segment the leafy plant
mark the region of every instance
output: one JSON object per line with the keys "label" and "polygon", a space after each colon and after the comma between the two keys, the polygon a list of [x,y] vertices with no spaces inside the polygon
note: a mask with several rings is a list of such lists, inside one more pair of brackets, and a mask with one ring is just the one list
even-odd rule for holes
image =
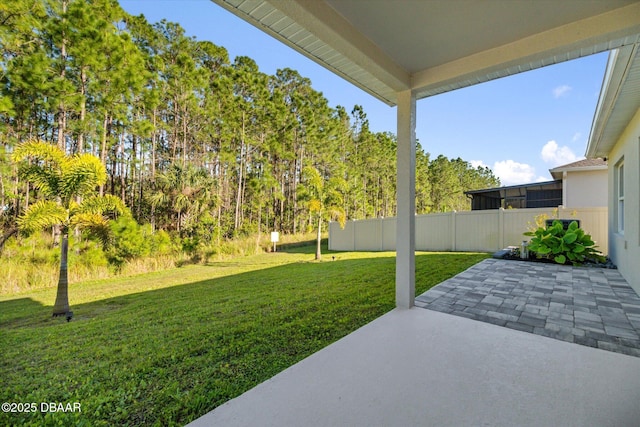
{"label": "leafy plant", "polygon": [[586,234],[578,225],[577,221],[572,221],[565,231],[562,222],[555,219],[550,227],[539,227],[537,230],[524,233],[525,236],[533,236],[528,247],[530,251],[534,252],[538,258],[542,258],[551,259],[559,264],[564,264],[568,261],[575,265],[591,260],[604,262],[604,257],[596,249],[597,247],[589,234]]}
{"label": "leafy plant", "polygon": [[129,260],[149,255],[151,249],[150,230],[142,227],[131,217],[122,216],[109,224],[113,237],[112,242],[107,248],[106,253],[109,263],[119,269]]}

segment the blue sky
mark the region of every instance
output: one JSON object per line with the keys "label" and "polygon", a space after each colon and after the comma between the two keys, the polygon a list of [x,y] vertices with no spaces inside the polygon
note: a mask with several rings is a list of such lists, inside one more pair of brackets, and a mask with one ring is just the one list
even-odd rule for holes
{"label": "blue sky", "polygon": [[[420,100],[417,104],[417,138],[424,149],[434,158],[441,154],[451,158],[459,157],[472,163],[490,167],[504,185],[510,185],[551,180],[548,169],[583,158],[607,60],[607,52],[489,82]],[[208,40],[227,49],[231,59],[239,55],[249,56],[256,61],[261,71],[273,75],[277,69],[292,68],[311,80],[314,88],[324,94],[331,106],[343,105],[349,112],[356,105],[362,105],[374,132],[396,132],[395,109],[386,105],[208,0],[120,0],[121,5],[129,14],[144,14],[148,21],[153,23],[164,19],[179,23],[189,36],[194,36],[199,40]]]}

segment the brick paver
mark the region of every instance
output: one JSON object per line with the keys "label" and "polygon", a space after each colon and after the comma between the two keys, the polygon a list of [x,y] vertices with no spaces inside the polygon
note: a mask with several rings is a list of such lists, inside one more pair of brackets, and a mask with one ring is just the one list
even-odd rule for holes
{"label": "brick paver", "polygon": [[640,357],[640,298],[616,269],[591,268],[495,259],[487,259],[419,296],[415,300],[415,306],[473,319],[569,342]]}

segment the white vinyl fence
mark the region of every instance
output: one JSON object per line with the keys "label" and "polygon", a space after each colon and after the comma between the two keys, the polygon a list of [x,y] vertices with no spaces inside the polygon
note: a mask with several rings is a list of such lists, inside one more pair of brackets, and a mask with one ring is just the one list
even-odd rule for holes
{"label": "white vinyl fence", "polygon": [[[416,250],[425,251],[469,251],[492,252],[510,246],[519,246],[523,240],[530,240],[522,234],[534,226],[536,216],[546,214],[553,219],[553,208],[530,208],[528,209],[508,209],[456,212],[421,215],[416,215],[415,221],[416,235]],[[396,218],[379,218],[375,219],[348,221],[343,230],[337,222],[331,222],[329,226],[329,249],[340,251],[395,251]],[[561,206],[558,209],[558,218],[580,220],[580,226],[586,233],[591,235],[603,254],[608,254],[608,212],[606,207],[588,208],[565,208]]]}

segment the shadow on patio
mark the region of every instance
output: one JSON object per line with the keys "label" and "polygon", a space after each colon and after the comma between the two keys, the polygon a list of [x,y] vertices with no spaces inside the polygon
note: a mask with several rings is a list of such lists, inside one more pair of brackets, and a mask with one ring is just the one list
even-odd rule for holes
{"label": "shadow on patio", "polygon": [[[560,329],[556,339],[507,327],[453,315],[453,311],[463,312],[472,306],[458,303],[464,298],[454,298],[452,314],[417,308],[392,311],[193,422],[193,426],[223,425],[228,426],[316,426],[339,425],[366,426],[407,426],[412,425],[461,426],[465,425],[522,426],[556,425],[571,426],[635,426],[640,418],[640,358],[563,341],[562,334],[569,334],[569,329]],[[484,320],[497,319],[524,325],[546,314],[545,326],[528,325],[553,332],[552,320],[562,320],[568,325],[568,318],[554,319],[550,312],[560,312],[560,306],[548,304],[548,313],[542,309],[544,300],[555,290],[531,296],[537,300],[525,301],[518,319],[499,319],[497,308],[506,303],[506,286],[530,266],[516,262],[507,266],[493,260],[486,260],[451,280],[463,280],[462,287],[472,294],[472,277],[479,274],[475,269],[489,273],[483,282],[489,294],[472,296],[479,316],[486,311]],[[573,304],[563,303],[566,311],[573,310],[576,324],[582,324],[585,311],[581,307],[593,308],[582,295],[582,287],[573,287]],[[451,283],[447,281],[416,299],[422,306],[428,293],[440,294],[430,303],[443,308]],[[561,287],[581,281],[564,270],[557,270],[555,279]],[[602,291],[603,282],[588,273],[593,290]],[[611,298],[595,293],[596,307],[619,307],[601,304]],[[512,266],[515,270],[498,280],[492,275]],[[593,338],[598,347],[606,348],[597,337],[585,330],[583,338]],[[629,322],[637,329],[635,313],[631,309]],[[605,333],[608,325],[603,311],[600,315]],[[575,339],[582,335],[572,327],[570,335]],[[541,283],[532,280],[531,286],[547,286],[549,282]],[[536,277],[550,274],[543,268]],[[612,279],[616,288],[623,285]],[[568,298],[570,287],[563,291]],[[588,316],[583,320],[596,322]]]}

